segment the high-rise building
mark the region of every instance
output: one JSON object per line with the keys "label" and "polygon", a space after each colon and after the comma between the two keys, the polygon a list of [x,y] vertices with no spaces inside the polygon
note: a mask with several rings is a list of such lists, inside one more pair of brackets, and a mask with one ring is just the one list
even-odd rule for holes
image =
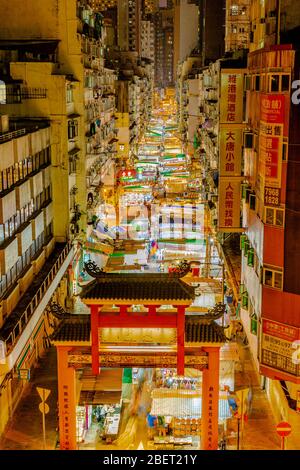
{"label": "high-rise building", "polygon": [[174,80],[176,79],[177,65],[187,58],[193,50],[198,48],[199,42],[199,8],[196,2],[191,2],[187,0],[177,0],[174,7],[174,64],[173,68],[175,76]]}
{"label": "high-rise building", "polygon": [[299,168],[299,136],[298,127],[300,116],[297,94],[293,95],[293,81],[299,78],[299,35],[300,9],[298,3],[280,2],[280,12],[277,8],[279,3],[274,1],[264,5],[260,1],[252,2],[252,24],[251,52],[248,57],[247,99],[246,114],[247,131],[244,140],[244,161],[243,222],[245,234],[242,238],[241,318],[246,331],[252,353],[277,419],[283,416],[294,426],[291,443],[299,440],[300,420],[295,410],[300,381],[299,350],[300,326],[300,286],[298,272],[300,259],[299,250],[300,219]]}
{"label": "high-rise building", "polygon": [[153,66],[154,66],[155,58],[155,29],[154,24],[152,21],[148,20],[142,20],[142,24],[141,45],[141,56],[149,59],[153,62]]}
{"label": "high-rise building", "polygon": [[155,82],[157,86],[162,87],[174,86],[174,9],[162,8],[154,15],[155,31]]}
{"label": "high-rise building", "polygon": [[[17,0],[0,2],[0,15],[8,17],[7,27],[0,30],[1,81],[1,121],[0,150],[2,157],[1,217],[2,237],[0,241],[1,274],[0,303],[0,324],[1,354],[0,369],[1,399],[0,432],[12,413],[26,382],[20,379],[28,380],[31,368],[47,344],[47,339],[51,331],[46,307],[54,295],[64,307],[77,288],[77,277],[82,268],[82,246],[85,242],[92,219],[102,198],[101,183],[111,167],[116,138],[114,117],[115,111],[115,72],[104,65],[105,30],[101,15],[93,11],[88,2],[73,0],[45,0],[42,4],[30,0],[23,5]],[[12,123],[9,127],[6,115]]]}
{"label": "high-rise building", "polygon": [[249,49],[250,41],[250,18],[251,0],[226,0],[226,21],[225,44],[225,52],[241,49]]}
{"label": "high-rise building", "polygon": [[141,53],[141,32],[142,10],[142,0],[134,0],[128,1],[122,0],[118,0],[118,45],[121,51],[137,52],[139,56]]}
{"label": "high-rise building", "polygon": [[224,50],[225,24],[225,0],[197,0],[199,7],[199,50],[202,57],[202,61],[203,65],[207,65],[212,62],[223,56]]}

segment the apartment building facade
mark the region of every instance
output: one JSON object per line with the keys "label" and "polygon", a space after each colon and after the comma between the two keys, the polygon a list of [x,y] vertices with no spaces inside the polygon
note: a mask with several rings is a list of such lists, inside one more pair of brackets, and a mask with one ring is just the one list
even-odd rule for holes
{"label": "apartment building facade", "polygon": [[[0,51],[2,62],[2,87],[0,111],[15,126],[9,129],[3,127],[0,137],[0,150],[3,157],[1,200],[1,320],[0,324],[1,346],[0,384],[1,390],[0,432],[2,432],[15,407],[30,376],[30,370],[48,344],[48,338],[54,324],[47,307],[53,297],[63,306],[71,307],[72,279],[82,257],[81,247],[86,237],[87,223],[96,211],[100,193],[99,175],[103,180],[113,161],[116,138],[115,123],[115,72],[104,65],[105,31],[100,14],[94,12],[87,2],[60,0],[57,11],[53,6],[54,2],[50,0],[38,5],[34,1],[20,7],[19,2],[2,2],[0,9],[8,18],[8,27],[0,33]],[[42,20],[32,23],[33,14]]]}

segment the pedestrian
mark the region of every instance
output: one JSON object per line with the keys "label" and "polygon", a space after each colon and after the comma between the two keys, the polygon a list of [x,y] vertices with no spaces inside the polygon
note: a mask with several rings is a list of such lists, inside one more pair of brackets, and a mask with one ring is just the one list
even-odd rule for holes
{"label": "pedestrian", "polygon": [[152,440],[154,436],[155,432],[155,428],[157,423],[157,417],[153,415],[149,412],[147,416],[148,432],[149,439]]}

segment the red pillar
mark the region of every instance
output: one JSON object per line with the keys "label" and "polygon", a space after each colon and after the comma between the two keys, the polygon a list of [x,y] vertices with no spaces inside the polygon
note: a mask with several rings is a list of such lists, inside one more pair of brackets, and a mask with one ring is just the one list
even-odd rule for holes
{"label": "red pillar", "polygon": [[160,308],[160,305],[145,305],[145,306],[148,310],[148,315],[151,316],[155,316],[157,312],[157,309]]}
{"label": "red pillar", "polygon": [[202,381],[202,409],[201,432],[201,450],[218,450],[218,421],[219,399],[219,375],[220,347],[212,347],[210,348],[203,348],[208,354],[208,368],[203,370]]}
{"label": "red pillar", "polygon": [[132,306],[130,305],[117,305],[117,306],[120,310],[120,316],[123,317],[127,316],[128,314],[127,310]]}
{"label": "red pillar", "polygon": [[92,343],[91,347],[92,357],[92,371],[94,375],[98,375],[100,371],[99,368],[100,368],[99,359],[99,323],[98,319],[99,315],[99,310],[100,306],[98,305],[92,305],[90,306],[91,314],[91,337]]}
{"label": "red pillar", "polygon": [[57,346],[58,383],[58,400],[59,422],[60,450],[76,450],[77,446],[76,433],[76,384],[75,369],[71,367],[68,367],[68,353],[72,348],[64,346]]}
{"label": "red pillar", "polygon": [[186,307],[184,306],[177,306],[177,375],[182,376],[184,375],[184,367],[185,359],[184,354],[185,326],[185,311]]}

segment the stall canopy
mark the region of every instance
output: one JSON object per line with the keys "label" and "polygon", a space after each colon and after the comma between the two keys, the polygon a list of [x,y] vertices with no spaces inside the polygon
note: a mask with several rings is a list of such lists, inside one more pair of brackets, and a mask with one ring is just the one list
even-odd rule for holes
{"label": "stall canopy", "polygon": [[[201,418],[202,412],[202,397],[200,391],[176,390],[162,389],[152,391],[152,403],[151,414],[155,416],[170,416],[180,418],[190,417],[195,418]],[[227,397],[223,393],[223,397],[220,393],[219,406],[219,420],[221,421],[232,416]]]}
{"label": "stall canopy", "polygon": [[93,376],[91,372],[85,371],[81,379],[81,391],[79,405],[92,405],[115,404],[120,402],[122,391],[122,381],[123,369],[107,369],[101,368],[101,374],[97,376]]}

